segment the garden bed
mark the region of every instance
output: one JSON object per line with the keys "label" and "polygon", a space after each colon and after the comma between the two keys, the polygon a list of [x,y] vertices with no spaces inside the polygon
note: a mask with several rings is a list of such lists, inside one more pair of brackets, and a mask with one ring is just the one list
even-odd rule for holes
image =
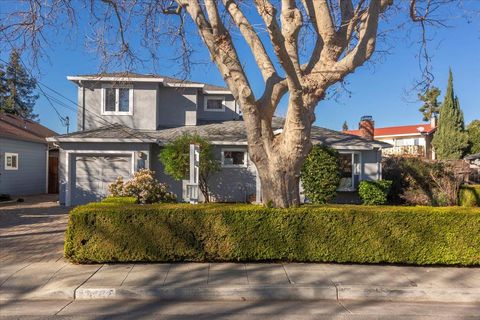
{"label": "garden bed", "polygon": [[82,263],[124,262],[211,261],[273,261],[378,263],[480,265],[480,209],[474,208],[451,207],[447,208],[339,205],[317,206],[309,205],[288,209],[271,209],[254,205],[212,204],[172,204],[142,205],[113,203],[99,203],[78,207],[71,211],[65,242],[65,255],[72,261]]}

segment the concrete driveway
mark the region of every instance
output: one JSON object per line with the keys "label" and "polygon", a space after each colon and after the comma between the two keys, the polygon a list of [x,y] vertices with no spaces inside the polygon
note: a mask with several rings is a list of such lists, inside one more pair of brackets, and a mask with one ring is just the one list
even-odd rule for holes
{"label": "concrete driveway", "polygon": [[3,267],[10,264],[18,264],[23,263],[28,264],[34,262],[53,262],[63,259],[63,252],[64,234],[68,219],[68,212],[69,208],[59,206],[57,202],[58,196],[54,195],[24,196],[25,201],[20,203],[0,204],[0,263]]}

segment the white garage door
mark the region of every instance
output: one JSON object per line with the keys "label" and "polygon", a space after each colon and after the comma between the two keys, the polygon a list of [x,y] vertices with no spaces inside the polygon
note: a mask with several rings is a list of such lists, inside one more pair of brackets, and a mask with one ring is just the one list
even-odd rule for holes
{"label": "white garage door", "polygon": [[110,156],[106,155],[80,155],[75,157],[75,187],[72,193],[72,205],[77,205],[99,200],[105,197],[108,193],[108,185],[116,180],[120,175],[125,180],[130,178],[132,169],[131,155],[114,155]]}

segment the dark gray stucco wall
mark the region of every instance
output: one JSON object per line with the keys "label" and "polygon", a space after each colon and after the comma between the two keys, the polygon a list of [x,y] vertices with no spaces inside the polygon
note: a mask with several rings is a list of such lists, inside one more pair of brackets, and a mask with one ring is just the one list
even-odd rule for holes
{"label": "dark gray stucco wall", "polygon": [[164,172],[164,167],[159,159],[159,155],[162,148],[157,145],[152,143],[151,154],[150,160],[151,158],[150,166],[151,170],[155,171],[155,175],[158,181],[165,183],[169,186],[169,191],[173,192],[177,197],[178,201],[182,201],[183,189],[183,185],[182,181],[175,180],[170,176]]}
{"label": "dark gray stucco wall", "polygon": [[[46,193],[46,157],[47,145],[45,144],[2,138],[0,138],[0,193],[4,193],[12,195],[25,195]],[[5,153],[18,153],[18,170],[5,170]]]}
{"label": "dark gray stucco wall", "polygon": [[[244,202],[247,200],[248,196],[256,194],[256,169],[254,164],[249,158],[247,153],[247,167],[222,167],[220,171],[212,177],[210,184],[212,194],[217,201],[226,202]],[[247,147],[245,146],[236,146],[226,145],[224,146],[215,146],[214,149],[215,156],[220,162],[221,158],[221,153],[223,149],[236,149],[248,152]]]}
{"label": "dark gray stucco wall", "polygon": [[196,114],[197,108],[196,104],[197,98],[197,88],[183,88],[163,87],[159,87],[158,92],[158,107],[156,120],[157,122],[157,126],[164,127],[169,127],[189,125],[196,125]]}
{"label": "dark gray stucco wall", "polygon": [[[224,120],[222,121],[229,120],[235,120],[240,118],[240,115],[237,113],[235,101],[232,95],[206,95],[202,93],[199,93],[198,101],[198,105],[197,116],[199,120],[212,120],[217,121]],[[205,97],[225,98],[225,111],[221,112],[211,111],[205,111],[204,108]]]}

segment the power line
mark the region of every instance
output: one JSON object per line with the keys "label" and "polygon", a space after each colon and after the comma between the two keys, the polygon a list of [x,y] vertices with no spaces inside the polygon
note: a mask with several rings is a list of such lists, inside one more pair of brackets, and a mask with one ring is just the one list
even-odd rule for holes
{"label": "power line", "polygon": [[[59,117],[62,125],[66,126],[67,121],[69,125],[69,118],[68,121],[60,115],[56,107],[54,106],[52,101],[55,101],[56,104],[69,110],[76,113],[79,106],[76,102],[67,97],[56,90],[39,81],[37,81],[40,90],[42,95],[48,100],[51,106],[55,111]],[[105,125],[114,125],[114,123],[110,122],[97,114],[88,109],[85,105],[85,111],[97,118],[102,122],[97,121],[93,119],[96,122]],[[42,86],[58,95],[75,106],[74,108],[68,105],[64,102],[48,94],[41,88]],[[127,134],[129,137],[138,138],[137,135],[125,130],[124,128],[120,128],[123,132]],[[27,73],[32,77],[34,77],[28,69],[20,57],[19,58]],[[7,64],[6,61],[0,58],[0,60]]]}
{"label": "power line", "polygon": [[[66,100],[70,102],[75,105],[75,109],[73,109],[74,112],[77,112],[77,108],[80,106],[75,102],[54,89],[53,89],[46,85],[41,83],[42,82],[37,81],[40,85],[38,86],[41,92],[47,99],[52,107],[55,111],[61,122],[65,127],[64,120],[67,125],[67,134],[68,132],[68,127],[70,123],[68,118],[63,118],[53,104],[50,98],[41,87],[42,86],[50,90]],[[112,125],[114,124],[87,109],[87,106],[84,106],[84,110],[90,113],[101,120],[108,125]],[[36,79],[28,69],[26,65],[19,54],[19,59],[21,63],[24,67],[26,72],[33,78]],[[15,48],[10,40],[7,36],[4,30],[1,30],[13,51]],[[127,133],[128,136],[132,137],[137,138],[136,135],[121,128],[120,128],[123,132]],[[7,64],[9,63],[0,58],[0,60]],[[59,100],[56,99],[58,104]],[[67,105],[62,103],[61,105]]]}

